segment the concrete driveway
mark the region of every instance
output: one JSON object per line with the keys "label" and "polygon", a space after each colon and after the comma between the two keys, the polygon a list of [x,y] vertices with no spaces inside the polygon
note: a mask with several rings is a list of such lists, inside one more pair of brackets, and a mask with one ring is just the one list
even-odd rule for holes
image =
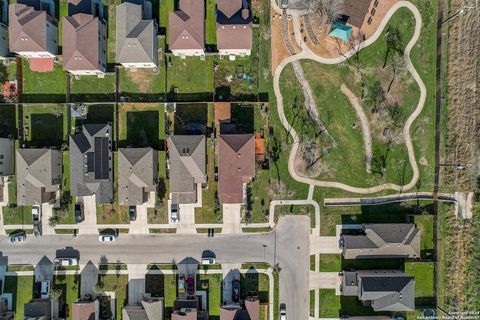
{"label": "concrete driveway", "polygon": [[324,236],[310,235],[310,254],[340,254],[341,250],[339,246],[339,238],[335,236]]}
{"label": "concrete driveway", "polygon": [[87,196],[85,197],[78,197],[77,200],[79,202],[83,202],[84,210],[84,221],[78,224],[79,229],[78,234],[98,234],[97,220],[96,207],[96,203],[95,196]]}
{"label": "concrete driveway", "polygon": [[310,272],[310,290],[319,289],[336,289],[336,292],[340,293],[341,277],[338,272]]}
{"label": "concrete driveway", "polygon": [[232,281],[235,280],[240,280],[241,275],[240,274],[239,267],[238,269],[236,265],[228,265],[230,264],[223,265],[222,263],[223,282],[222,287],[222,291],[223,303],[231,304],[232,302]]}
{"label": "concrete driveway", "polygon": [[148,227],[147,222],[148,224],[147,213],[147,206],[145,205],[137,205],[136,208],[136,214],[137,216],[135,221],[130,221],[130,226],[129,233],[132,234],[148,234]]}
{"label": "concrete driveway", "polygon": [[196,234],[195,219],[195,205],[193,204],[180,204],[179,207],[179,220],[177,224],[177,233],[180,234]]}
{"label": "concrete driveway", "polygon": [[223,224],[222,233],[227,234],[235,234],[242,233],[241,224],[241,204],[223,204]]}
{"label": "concrete driveway", "polygon": [[41,206],[41,217],[42,235],[55,235],[55,230],[49,224],[49,220],[51,216],[52,218],[53,212],[53,205],[52,205],[48,203],[43,203]]}

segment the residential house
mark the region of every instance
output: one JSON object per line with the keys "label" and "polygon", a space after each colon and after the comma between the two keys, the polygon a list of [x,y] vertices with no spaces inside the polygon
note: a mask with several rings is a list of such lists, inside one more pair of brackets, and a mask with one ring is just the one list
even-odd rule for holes
{"label": "residential house", "polygon": [[[23,320],[46,320],[55,319],[59,316],[54,314],[54,301],[51,299],[33,299],[24,305],[24,315]],[[58,305],[56,309],[58,310]]]}
{"label": "residential house", "polygon": [[356,296],[362,302],[364,306],[371,306],[374,311],[389,311],[393,312],[410,311],[415,311],[415,282],[413,277],[406,275],[403,271],[395,270],[360,270],[358,271],[343,271],[342,276],[341,291],[343,296]]}
{"label": "residential house", "polygon": [[101,0],[68,0],[68,16],[73,16],[78,13],[92,14],[92,15],[100,17],[104,17],[104,8],[103,4]]}
{"label": "residential house", "polygon": [[105,75],[107,64],[107,28],[105,20],[100,16],[95,16],[96,12],[96,6],[90,1],[85,1],[91,5],[87,5],[82,9],[78,0],[74,0],[70,11],[79,11],[84,10],[85,12],[76,13],[70,16],[65,16],[62,18],[63,46],[63,69],[74,75]]}
{"label": "residential house", "polygon": [[139,305],[131,305],[125,306],[122,310],[122,320],[163,320],[163,316],[164,312],[163,307],[163,298],[148,298],[141,301]]}
{"label": "residential house", "polygon": [[7,5],[9,1],[3,0],[2,1],[2,5],[3,3],[2,9],[0,13],[0,60],[2,59],[6,59],[10,52],[9,48],[8,25],[8,8],[4,8],[3,6]]}
{"label": "residential house", "polygon": [[239,305],[238,307],[230,306],[220,307],[220,320],[245,320],[243,319],[252,320],[259,320],[259,309],[260,307],[258,298],[250,298],[250,297],[245,300],[245,307],[243,310]]}
{"label": "residential house", "polygon": [[169,13],[168,20],[168,30],[169,48],[175,56],[179,56],[183,57],[190,56],[204,56],[205,40],[205,1],[193,0],[179,0],[179,9]]}
{"label": "residential house", "polygon": [[97,204],[105,204],[113,202],[113,185],[112,180],[113,176],[112,167],[112,132],[110,124],[86,124],[82,126],[82,132],[70,136],[69,144],[70,148],[70,175],[71,185],[70,190],[72,195],[77,197],[86,196],[95,196]]}
{"label": "residential house", "polygon": [[62,181],[62,156],[60,151],[48,149],[18,149],[16,155],[17,181],[17,204],[25,206],[34,205],[40,205],[56,198],[56,193],[60,188]]}
{"label": "residential house", "polygon": [[[5,297],[1,297],[0,300],[0,320],[14,320],[15,318],[15,312],[11,311],[8,310],[8,301]],[[1,285],[1,280],[0,283]]]}
{"label": "residential house", "polygon": [[158,26],[156,22],[152,17],[152,3],[146,0],[142,3],[124,2],[117,7],[116,20],[116,56],[117,62],[121,64],[126,68],[157,68],[158,62],[158,45],[157,36]]}
{"label": "residential house", "polygon": [[25,58],[55,58],[58,50],[58,22],[54,16],[54,6],[53,1],[31,0],[22,0],[9,5],[9,44],[10,50]]}
{"label": "residential house", "polygon": [[156,191],[157,173],[157,152],[151,148],[119,148],[118,153],[118,200],[120,205],[133,206],[142,204],[148,201],[150,192]]}
{"label": "residential house", "polygon": [[217,0],[216,24],[217,44],[218,51],[221,56],[237,56],[247,56],[251,54],[252,44],[252,14],[247,0]]}
{"label": "residential house", "polygon": [[220,134],[218,141],[218,176],[219,180],[218,189],[218,194],[220,203],[238,203],[242,204],[246,203],[246,185],[255,175],[255,140],[253,134]]}
{"label": "residential house", "polygon": [[171,316],[171,320],[208,320],[208,312],[200,309],[202,308],[198,295],[197,297],[191,298],[177,298],[174,303],[174,310]]}
{"label": "residential house", "polygon": [[201,135],[171,135],[167,141],[169,154],[170,172],[170,198],[173,204],[192,204],[197,202],[197,192],[201,192],[201,185],[206,183],[206,155],[205,136]]}
{"label": "residential house", "polygon": [[99,300],[97,299],[94,300],[90,299],[80,299],[72,304],[72,320],[99,320],[100,313],[99,308]]}
{"label": "residential house", "polygon": [[0,177],[9,176],[14,174],[14,140],[5,138],[0,138]]}
{"label": "residential house", "polygon": [[343,253],[345,259],[380,258],[420,258],[420,230],[416,228],[414,224],[364,224],[360,233],[356,232],[353,234],[344,234],[340,237],[343,239]]}

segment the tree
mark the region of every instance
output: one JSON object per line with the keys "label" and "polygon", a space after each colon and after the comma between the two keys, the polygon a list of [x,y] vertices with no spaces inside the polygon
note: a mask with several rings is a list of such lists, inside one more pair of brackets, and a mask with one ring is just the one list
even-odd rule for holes
{"label": "tree", "polygon": [[57,212],[54,212],[50,218],[49,216],[48,222],[49,226],[53,228],[60,222],[61,218],[58,214]]}
{"label": "tree", "polygon": [[309,9],[313,17],[321,24],[327,23],[335,19],[338,15],[342,13],[344,4],[344,0],[313,0],[309,2]]}
{"label": "tree", "polygon": [[405,69],[407,64],[403,55],[397,52],[396,53],[392,60],[392,68],[393,74],[386,93],[388,95],[392,88],[397,75],[401,71]]}
{"label": "tree", "polygon": [[68,209],[68,205],[71,203],[72,199],[72,198],[69,191],[67,190],[62,189],[60,196],[60,208],[63,212],[64,211]]}
{"label": "tree", "polygon": [[165,197],[166,191],[166,185],[165,180],[162,176],[158,181],[157,186],[157,192],[156,206],[161,207],[163,206],[163,202]]}
{"label": "tree", "polygon": [[399,50],[399,46],[401,41],[402,36],[400,31],[397,26],[391,25],[390,24],[387,28],[385,36],[386,46],[387,47],[383,68],[385,68],[387,64],[388,57],[391,50]]}
{"label": "tree", "polygon": [[377,112],[379,106],[380,106],[384,103],[386,98],[385,96],[385,92],[381,85],[380,81],[376,78],[370,85],[368,89],[367,97],[367,101],[372,105],[374,111]]}
{"label": "tree", "polygon": [[3,83],[7,81],[8,79],[8,71],[5,65],[4,64],[0,64],[0,83]]}
{"label": "tree", "polygon": [[54,299],[58,300],[62,295],[63,294],[63,290],[59,288],[55,288],[50,291],[50,296]]}

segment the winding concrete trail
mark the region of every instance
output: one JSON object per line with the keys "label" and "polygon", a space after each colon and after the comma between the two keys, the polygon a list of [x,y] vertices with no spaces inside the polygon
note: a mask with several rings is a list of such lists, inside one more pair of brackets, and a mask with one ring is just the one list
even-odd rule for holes
{"label": "winding concrete trail", "polygon": [[[421,78],[412,64],[410,57],[410,52],[418,40],[421,31],[422,23],[421,15],[417,8],[411,3],[407,1],[400,1],[393,6],[387,13],[375,33],[369,38],[355,49],[350,50],[343,56],[335,58],[326,58],[318,56],[311,51],[303,42],[301,44],[302,52],[284,59],[279,65],[275,71],[274,76],[274,90],[277,102],[277,109],[282,124],[291,135],[293,139],[292,149],[289,156],[288,167],[289,173],[296,181],[316,186],[342,189],[349,192],[361,194],[368,194],[390,189],[400,192],[411,189],[415,186],[419,178],[419,170],[410,134],[410,127],[423,110],[426,98],[426,88]],[[387,183],[370,187],[357,187],[334,181],[325,181],[308,178],[298,175],[294,167],[294,163],[300,142],[298,134],[291,126],[286,118],[284,111],[283,100],[280,88],[280,77],[283,70],[287,65],[295,61],[304,60],[311,60],[325,64],[338,64],[355,54],[356,51],[368,46],[373,43],[380,37],[388,22],[395,12],[401,8],[407,8],[413,13],[415,20],[415,32],[406,47],[404,53],[407,63],[407,69],[412,75],[419,87],[420,91],[420,97],[416,108],[407,120],[403,129],[403,133],[413,174],[411,181],[405,185],[400,185],[391,183]]]}

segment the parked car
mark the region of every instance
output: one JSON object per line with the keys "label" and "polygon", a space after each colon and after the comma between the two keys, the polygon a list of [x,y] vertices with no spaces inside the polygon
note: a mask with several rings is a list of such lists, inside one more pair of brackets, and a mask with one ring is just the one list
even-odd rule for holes
{"label": "parked car", "polygon": [[78,259],[73,257],[61,257],[59,258],[55,258],[54,260],[54,264],[62,266],[74,266],[78,265]]}
{"label": "parked car", "polygon": [[218,181],[218,168],[219,167],[215,166],[214,173],[214,180],[217,181]]}
{"label": "parked car", "polygon": [[35,206],[32,206],[32,211],[33,229],[34,236],[37,237],[41,235],[41,207],[37,205],[33,205]]}
{"label": "parked car", "polygon": [[192,295],[191,296],[195,294],[195,290],[194,286],[195,284],[194,277],[192,276],[188,276],[187,281],[187,291],[188,295]]}
{"label": "parked car", "polygon": [[281,305],[280,303],[280,320],[286,320],[286,306],[283,302]]}
{"label": "parked car", "polygon": [[118,235],[112,234],[108,234],[104,235],[100,235],[99,237],[99,241],[104,242],[113,242],[117,240],[118,239]]}
{"label": "parked car", "polygon": [[209,257],[207,258],[202,258],[202,265],[210,265],[215,264],[216,261],[215,258]]}
{"label": "parked car", "polygon": [[179,208],[178,204],[171,204],[171,221],[173,222],[177,222],[179,219]]}
{"label": "parked car", "polygon": [[41,299],[47,299],[49,298],[50,290],[50,281],[42,281],[41,284],[41,288],[40,295]]}
{"label": "parked car", "polygon": [[185,279],[184,275],[180,275],[178,281],[178,293],[181,295],[185,293]]}
{"label": "parked car", "polygon": [[82,203],[76,203],[75,206],[75,219],[78,224],[84,220],[84,212],[83,208],[84,208]]}
{"label": "parked car", "polygon": [[25,241],[26,240],[26,236],[25,232],[18,232],[20,233],[15,233],[11,235],[10,236],[9,241],[12,243],[20,243]]}
{"label": "parked car", "polygon": [[240,280],[236,279],[232,280],[232,301],[236,303],[238,303],[240,299]]}
{"label": "parked car", "polygon": [[135,221],[137,216],[136,211],[136,206],[129,206],[129,213],[130,221]]}

